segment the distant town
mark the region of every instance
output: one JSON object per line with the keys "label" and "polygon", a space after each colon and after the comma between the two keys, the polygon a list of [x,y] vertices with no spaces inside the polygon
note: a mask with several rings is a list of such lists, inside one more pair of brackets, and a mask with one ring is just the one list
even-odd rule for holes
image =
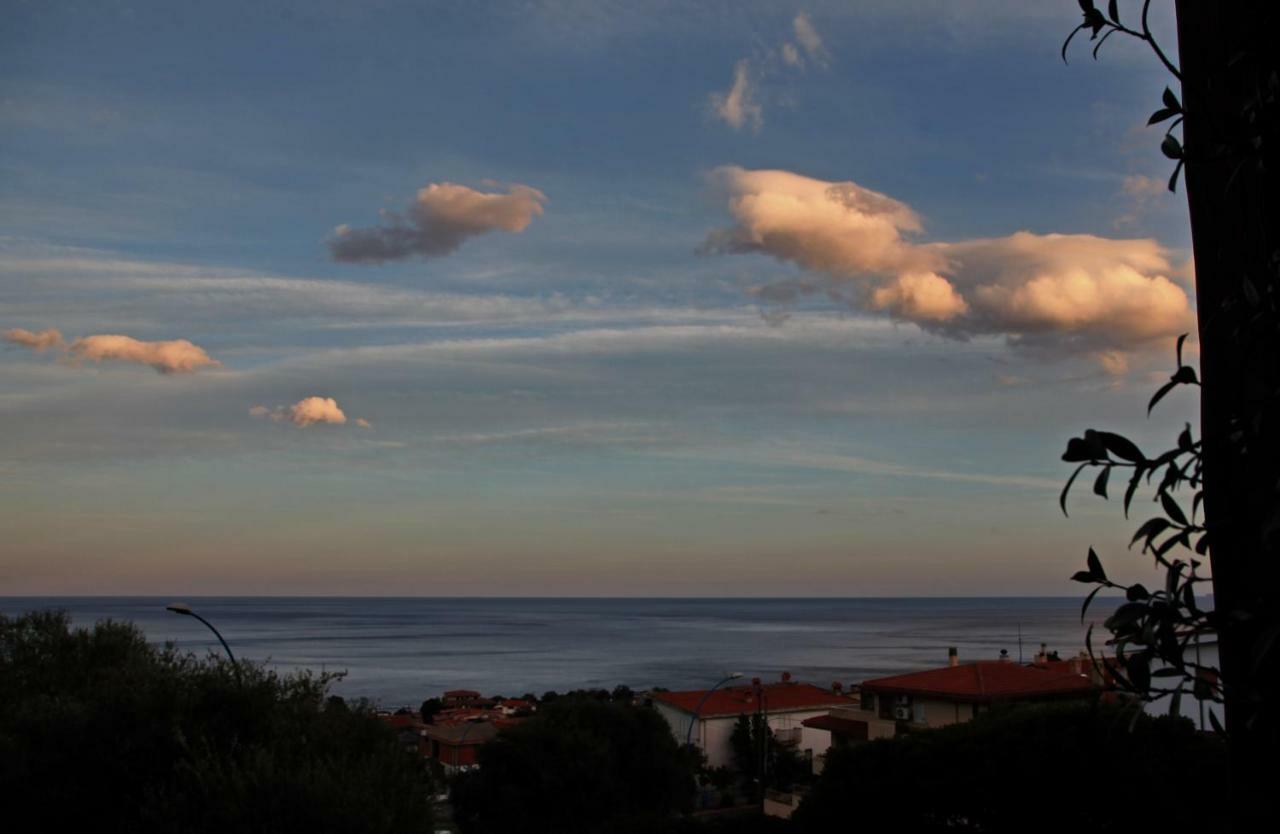
{"label": "distant town", "polygon": [[[402,745],[424,757],[445,777],[479,768],[480,750],[504,729],[521,723],[552,702],[565,697],[585,697],[651,708],[662,716],[678,744],[693,746],[703,758],[703,773],[733,774],[740,769],[734,731],[752,722],[767,729],[768,741],[801,762],[808,776],[820,775],[831,750],[967,722],[984,712],[999,706],[1120,697],[1109,684],[1106,663],[1100,669],[1085,651],[1064,658],[1043,644],[1030,663],[1015,662],[1004,650],[996,657],[962,661],[954,647],[948,650],[946,665],[856,682],[833,681],[825,684],[795,680],[788,671],[771,681],[730,673],[707,689],[671,691],[660,688],[636,691],[627,686],[510,697],[457,688],[427,699],[420,706],[378,711],[378,716],[397,730]],[[765,790],[761,803],[767,815],[787,818],[806,792],[802,785],[788,791]],[[727,780],[704,779],[698,804],[701,809],[727,808],[746,799],[724,790]],[[1199,714],[1188,714],[1199,729],[1207,729],[1205,710],[1214,706],[1200,703]],[[1161,713],[1159,704],[1148,706],[1148,712]]]}

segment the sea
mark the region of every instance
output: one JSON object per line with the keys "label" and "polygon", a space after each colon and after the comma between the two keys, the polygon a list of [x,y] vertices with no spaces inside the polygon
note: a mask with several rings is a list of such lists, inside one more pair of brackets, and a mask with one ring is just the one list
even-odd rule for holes
{"label": "sea", "polygon": [[[1081,598],[821,598],[783,599],[252,597],[190,597],[182,600],[217,627],[239,659],[265,665],[283,673],[301,669],[346,673],[331,689],[345,698],[367,698],[383,708],[414,706],[451,688],[509,697],[580,688],[702,689],[735,672],[771,681],[790,671],[792,679],[826,686],[944,665],[953,646],[962,660],[996,659],[1002,650],[1030,662],[1042,642],[1065,657],[1084,648],[1085,627],[1080,620]],[[132,621],[150,641],[204,654],[224,651],[213,635],[196,619],[167,612],[168,597],[0,597],[0,613],[10,616],[37,609],[64,609],[76,625],[90,626],[101,620]]]}

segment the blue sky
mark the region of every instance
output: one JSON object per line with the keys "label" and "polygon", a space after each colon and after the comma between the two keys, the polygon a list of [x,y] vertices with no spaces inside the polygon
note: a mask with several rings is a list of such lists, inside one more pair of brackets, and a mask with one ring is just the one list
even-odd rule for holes
{"label": "blue sky", "polygon": [[[832,3],[6,2],[0,68],[0,331],[15,335],[0,345],[0,587],[11,593],[734,594],[1064,594],[1088,544],[1120,557],[1127,527],[1116,508],[1080,498],[1069,521],[1055,507],[1065,438],[1089,426],[1114,427],[1156,444],[1195,412],[1187,400],[1143,420],[1146,396],[1171,362],[1172,338],[1188,320],[1188,232],[1182,200],[1159,189],[1168,169],[1146,120],[1167,80],[1148,54],[1118,41],[1095,64],[1082,48],[1065,67],[1057,49],[1079,14],[1073,2]],[[449,251],[372,261],[338,257],[339,232],[452,241]]]}

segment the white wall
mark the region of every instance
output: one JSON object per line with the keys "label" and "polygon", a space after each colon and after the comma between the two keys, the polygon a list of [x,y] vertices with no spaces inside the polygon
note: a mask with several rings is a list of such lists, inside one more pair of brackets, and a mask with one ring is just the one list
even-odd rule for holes
{"label": "white wall", "polygon": [[[692,742],[700,747],[707,756],[709,767],[733,766],[733,755],[730,740],[738,716],[700,717],[693,731]],[[809,718],[828,714],[828,708],[792,712],[777,712],[768,714],[768,724],[773,731],[801,729],[801,741],[796,749],[803,755],[805,749],[812,749],[814,757],[824,754],[830,743],[830,733],[802,727],[802,722]],[[690,714],[655,699],[653,705],[668,723],[677,742],[684,745],[689,726]]]}
{"label": "white wall", "polygon": [[[1225,726],[1225,717],[1222,705],[1209,701],[1200,701],[1195,698],[1188,684],[1182,695],[1179,707],[1179,715],[1190,719],[1198,729],[1212,733],[1213,727],[1209,718],[1210,712]],[[1193,661],[1201,665],[1220,668],[1217,641],[1203,640],[1198,645],[1192,643],[1187,646],[1184,656],[1184,661]],[[1154,716],[1168,715],[1172,705],[1172,695],[1167,695],[1144,704],[1144,708],[1147,713]],[[1155,678],[1152,683],[1160,685],[1176,684],[1179,678]]]}

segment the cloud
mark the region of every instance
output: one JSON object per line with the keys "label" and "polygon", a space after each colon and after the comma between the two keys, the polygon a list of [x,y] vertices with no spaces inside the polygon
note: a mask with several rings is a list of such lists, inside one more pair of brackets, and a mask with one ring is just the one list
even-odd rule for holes
{"label": "cloud", "polygon": [[203,368],[220,367],[221,363],[213,359],[200,347],[185,339],[148,342],[117,334],[103,334],[79,338],[68,347],[69,353],[77,359],[97,362],[111,360],[130,362],[148,365],[161,374],[191,373]]}
{"label": "cloud", "polygon": [[820,37],[806,13],[801,12],[791,22],[797,44],[786,40],[776,49],[768,48],[754,60],[744,58],[735,63],[732,84],[727,92],[711,92],[710,97],[711,114],[737,131],[748,127],[754,132],[760,130],[764,121],[763,107],[758,100],[757,85],[762,81],[779,73],[779,61],[790,69],[804,71],[807,60],[815,66],[827,67],[830,57]]}
{"label": "cloud", "polygon": [[1116,228],[1137,223],[1152,207],[1155,202],[1167,193],[1166,181],[1140,174],[1125,176],[1122,182],[1122,191],[1129,202],[1129,210],[1115,219],[1114,224]]}
{"label": "cloud", "polygon": [[162,341],[143,341],[119,334],[104,334],[81,337],[68,345],[58,330],[49,329],[36,333],[19,328],[5,332],[5,340],[39,351],[51,349],[64,353],[74,362],[85,361],[98,362],[112,360],[148,365],[163,375],[192,373],[203,368],[220,367],[221,363],[213,359],[200,347],[185,339]]}
{"label": "cloud", "polygon": [[4,332],[4,340],[41,352],[47,349],[65,350],[65,342],[60,332],[56,329],[50,328],[42,331],[34,332],[19,328]]}
{"label": "cloud", "polygon": [[806,12],[799,12],[793,20],[793,29],[796,39],[804,50],[809,59],[819,66],[825,66],[830,57],[820,36],[816,30]]}
{"label": "cloud", "polygon": [[543,213],[546,196],[537,189],[521,184],[511,184],[505,193],[483,192],[461,185],[445,182],[430,184],[420,190],[404,215],[383,209],[383,225],[367,228],[352,228],[346,225],[337,226],[329,242],[332,259],[345,262],[374,263],[405,259],[415,255],[426,258],[452,254],[469,238],[499,230],[514,233],[522,232],[535,218]]}
{"label": "cloud", "polygon": [[[335,399],[317,396],[308,396],[290,406],[279,406],[273,409],[260,405],[249,408],[250,415],[257,418],[266,418],[276,422],[288,422],[300,428],[323,424],[334,425],[345,425],[348,421],[348,417],[338,405]],[[371,424],[363,418],[355,418],[352,422],[359,428],[372,428]]]}
{"label": "cloud", "polygon": [[712,114],[736,130],[747,127],[757,132],[763,124],[763,109],[755,100],[750,73],[750,62],[744,59],[737,62],[734,68],[732,85],[727,93],[711,93],[710,100]]}
{"label": "cloud", "polygon": [[[860,308],[887,312],[893,317],[957,339],[979,334],[1002,334],[1016,347],[1052,355],[1071,353],[1091,354],[1112,373],[1124,372],[1123,354],[1190,329],[1193,318],[1187,293],[1169,277],[1174,271],[1159,243],[1149,239],[1112,239],[1083,234],[1035,234],[1024,230],[999,238],[927,243],[915,240],[923,230],[918,215],[906,204],[851,182],[827,182],[784,171],[752,171],[729,165],[715,170],[710,179],[725,197],[733,225],[709,233],[701,251],[713,253],[764,253],[825,277],[825,282],[788,282],[775,297],[793,296],[798,287],[824,290]],[[756,287],[755,296],[767,300],[771,293]]]}

